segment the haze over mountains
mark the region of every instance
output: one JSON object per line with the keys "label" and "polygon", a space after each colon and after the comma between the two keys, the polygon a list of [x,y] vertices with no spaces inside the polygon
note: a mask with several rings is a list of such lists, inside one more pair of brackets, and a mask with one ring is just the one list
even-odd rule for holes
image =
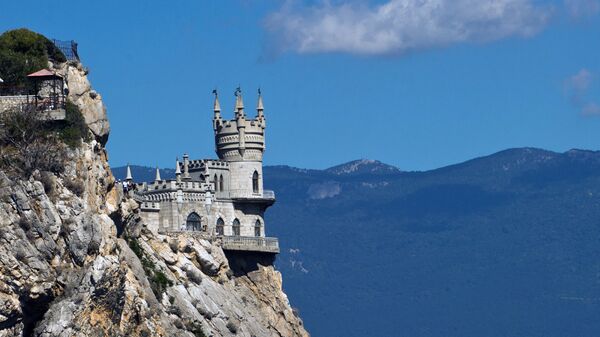
{"label": "haze over mountains", "polygon": [[[404,172],[376,161],[355,161],[325,170],[309,170],[282,166],[264,167],[265,188],[276,190],[277,203],[266,212],[267,235],[279,237],[283,249],[276,264],[283,273],[285,289],[293,306],[298,307],[309,331],[315,336],[596,336],[600,330],[600,180],[600,152],[577,150],[560,153],[530,148],[508,150],[459,164],[425,172]],[[136,180],[154,180],[153,168],[131,167]],[[173,177],[174,170],[160,170],[163,178]],[[124,178],[124,168],[113,168],[116,177]]]}

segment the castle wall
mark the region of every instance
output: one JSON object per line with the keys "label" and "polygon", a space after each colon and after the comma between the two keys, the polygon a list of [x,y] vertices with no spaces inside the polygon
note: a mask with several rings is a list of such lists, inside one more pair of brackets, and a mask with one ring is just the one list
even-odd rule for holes
{"label": "castle wall", "polygon": [[241,162],[230,162],[230,190],[233,196],[237,193],[246,193],[251,194],[253,193],[252,178],[255,171],[258,172],[259,178],[259,188],[258,192],[262,193],[263,190],[262,163],[257,161],[252,162],[248,161]]}
{"label": "castle wall", "polygon": [[255,224],[258,219],[261,224],[261,236],[265,236],[264,229],[264,209],[256,204],[240,204],[229,201],[221,201],[217,200],[212,202],[209,214],[203,201],[184,201],[179,203],[175,200],[159,202],[160,212],[156,209],[148,209],[142,208],[141,216],[144,221],[148,226],[150,230],[159,231],[176,231],[185,230],[185,226],[187,218],[191,213],[195,212],[200,216],[202,226],[208,233],[214,233],[216,227],[217,219],[222,218],[224,222],[224,234],[229,236],[233,235],[233,221],[237,218],[240,222],[240,235],[245,236],[255,236]]}

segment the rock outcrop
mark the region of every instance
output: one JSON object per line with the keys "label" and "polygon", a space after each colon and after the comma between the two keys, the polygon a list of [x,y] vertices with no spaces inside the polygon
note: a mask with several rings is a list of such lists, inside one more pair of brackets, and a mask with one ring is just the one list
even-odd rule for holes
{"label": "rock outcrop", "polygon": [[35,171],[28,179],[12,177],[0,170],[0,336],[256,336],[308,336],[281,287],[281,275],[271,266],[260,266],[255,270],[241,275],[234,272],[218,242],[206,237],[187,235],[160,235],[147,230],[137,214],[137,205],[134,201],[122,198],[109,168],[104,144],[108,138],[109,126],[101,97],[91,88],[82,65],[64,63],[53,67],[68,80],[70,99],[78,105],[95,138],[75,149],[69,149],[62,174]]}

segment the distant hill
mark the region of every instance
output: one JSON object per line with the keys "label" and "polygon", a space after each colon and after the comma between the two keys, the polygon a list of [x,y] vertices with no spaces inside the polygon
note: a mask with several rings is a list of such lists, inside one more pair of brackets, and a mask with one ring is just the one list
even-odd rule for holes
{"label": "distant hill", "polygon": [[[560,153],[530,148],[507,150],[459,164],[424,172],[405,172],[375,161],[356,161],[324,170],[306,170],[284,166],[264,167],[265,188],[276,190],[277,202],[267,213],[267,234],[280,237],[282,249],[277,264],[283,274],[285,290],[294,306],[298,307],[309,331],[316,336],[597,336],[600,331],[600,172],[600,152],[577,150]],[[145,176],[142,172],[134,168],[134,176]],[[152,168],[149,180],[155,179]]]}

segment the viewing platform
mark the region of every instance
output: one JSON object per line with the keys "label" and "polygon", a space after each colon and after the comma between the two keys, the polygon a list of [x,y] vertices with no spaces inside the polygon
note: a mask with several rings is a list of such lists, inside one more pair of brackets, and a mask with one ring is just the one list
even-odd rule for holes
{"label": "viewing platform", "polygon": [[244,251],[249,251],[271,253],[278,254],[280,251],[279,246],[278,239],[273,237],[257,237],[235,236],[221,236],[220,238],[222,241],[222,246],[223,250]]}
{"label": "viewing platform", "polygon": [[212,241],[219,240],[221,241],[223,250],[238,251],[248,251],[269,253],[278,254],[280,251],[278,238],[272,237],[233,236],[215,236],[203,231],[189,231],[184,230],[180,231],[161,231],[159,234],[176,236],[179,235],[185,235],[201,239]]}

